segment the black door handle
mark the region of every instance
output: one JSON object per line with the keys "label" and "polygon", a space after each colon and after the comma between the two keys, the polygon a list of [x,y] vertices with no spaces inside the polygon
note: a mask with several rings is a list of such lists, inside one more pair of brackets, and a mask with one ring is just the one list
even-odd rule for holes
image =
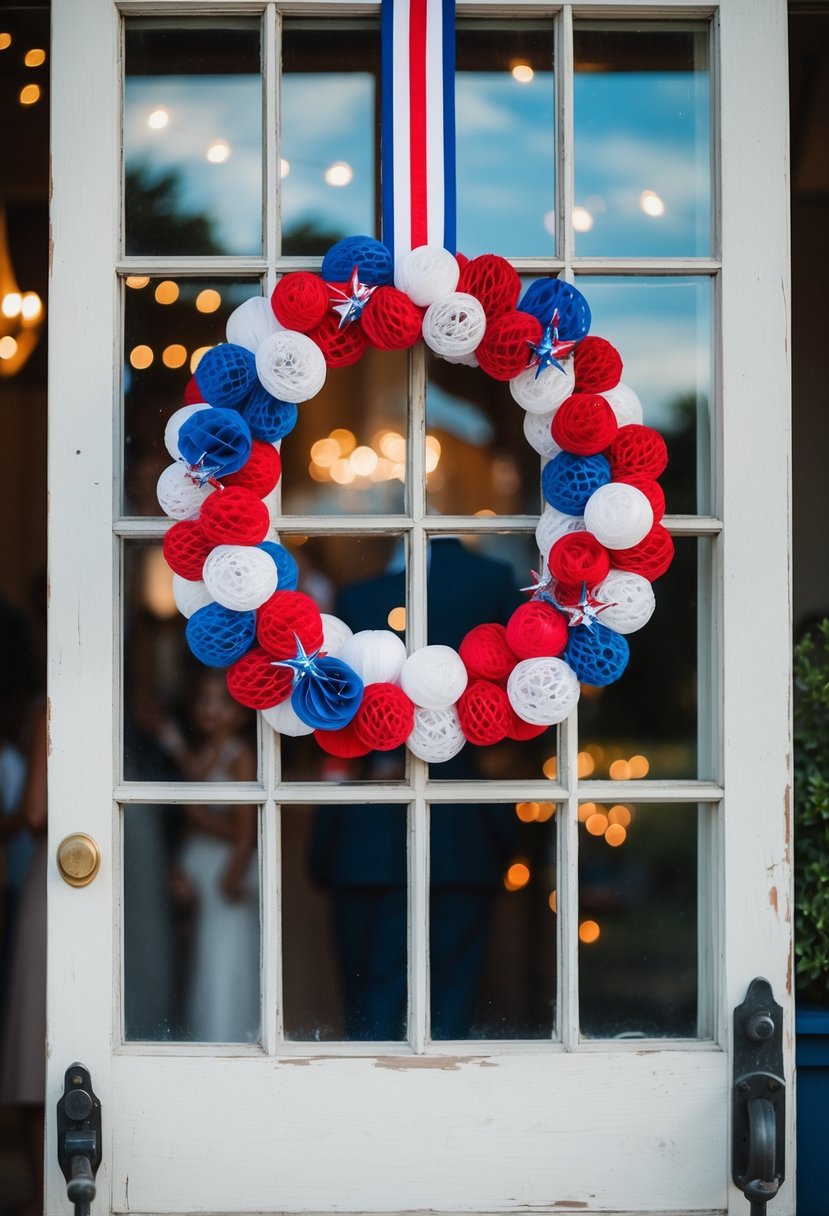
{"label": "black door handle", "polygon": [[92,1088],[89,1071],[82,1064],[76,1063],[67,1068],[63,1095],[57,1105],[58,1161],[67,1183],[67,1197],[74,1206],[75,1216],[90,1216],[90,1206],[96,1195],[95,1176],[100,1163],[101,1143],[101,1105]]}

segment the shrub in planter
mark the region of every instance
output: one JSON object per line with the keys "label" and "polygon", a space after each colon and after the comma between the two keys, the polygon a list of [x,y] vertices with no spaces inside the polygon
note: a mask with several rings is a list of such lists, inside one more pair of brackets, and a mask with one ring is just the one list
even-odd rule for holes
{"label": "shrub in planter", "polygon": [[796,646],[794,653],[795,688],[794,781],[795,931],[796,987],[799,1000],[829,1006],[829,620],[825,619]]}

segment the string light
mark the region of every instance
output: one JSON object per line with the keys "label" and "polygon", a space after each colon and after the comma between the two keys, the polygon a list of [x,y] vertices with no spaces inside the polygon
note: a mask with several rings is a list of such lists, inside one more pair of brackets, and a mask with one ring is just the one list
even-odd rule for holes
{"label": "string light", "polygon": [[213,313],[221,306],[222,298],[219,292],[214,289],[204,289],[197,295],[195,303],[198,311],[202,313]]}
{"label": "string light", "polygon": [[392,609],[389,613],[387,618],[387,622],[390,628],[395,631],[401,633],[405,631],[406,625],[406,610],[404,606],[399,606]]}
{"label": "string light", "polygon": [[42,66],[46,60],[46,51],[40,48],[33,48],[26,52],[24,59],[24,66],[32,68]]}
{"label": "string light", "polygon": [[523,888],[529,883],[531,875],[530,870],[526,863],[522,862],[515,862],[509,866],[503,880],[504,886],[509,892],[514,892]]}
{"label": "string light", "polygon": [[143,370],[151,366],[154,359],[154,352],[148,345],[138,345],[132,349],[129,356],[129,360],[132,366],[138,370]]}
{"label": "string light", "polygon": [[599,924],[593,920],[584,920],[579,925],[578,932],[579,940],[584,944],[592,944],[598,940],[601,932]]}

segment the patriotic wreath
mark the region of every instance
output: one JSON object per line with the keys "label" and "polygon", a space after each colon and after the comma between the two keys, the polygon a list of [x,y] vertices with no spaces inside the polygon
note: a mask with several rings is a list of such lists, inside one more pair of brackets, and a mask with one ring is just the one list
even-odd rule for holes
{"label": "patriotic wreath", "polygon": [[[205,353],[186,392],[186,404],[170,417],[164,439],[173,461],[157,482],[160,506],[175,521],[165,534],[163,549],[192,654],[207,666],[226,667],[229,693],[244,706],[261,711],[274,730],[291,735],[311,734],[328,754],[349,758],[406,745],[416,756],[435,764],[453,758],[467,742],[480,746],[531,738],[567,718],[579,699],[581,684],[605,686],[620,678],[630,660],[626,635],[644,627],[656,607],[651,583],[665,573],[673,559],[673,541],[662,523],[666,500],[657,480],[668,462],[662,436],[643,423],[641,402],[621,380],[622,360],[610,342],[588,334],[592,315],[584,295],[562,279],[536,279],[523,294],[516,269],[498,255],[465,258],[429,244],[412,250],[394,269],[390,250],[372,237],[348,237],[331,247],[318,275],[302,272],[283,275],[271,296],[247,299],[228,319],[226,341]],[[506,623],[483,623],[470,630],[458,649],[430,644],[407,655],[403,641],[391,630],[352,631],[343,621],[323,612],[298,586],[297,566],[287,549],[268,537],[272,526],[266,499],[281,477],[279,443],[297,423],[297,406],[319,393],[329,369],[357,362],[369,345],[384,350],[406,350],[422,338],[433,352],[451,362],[470,364],[508,386],[524,413],[527,442],[546,460],[540,481],[546,505],[535,533],[544,562],[526,601]]]}

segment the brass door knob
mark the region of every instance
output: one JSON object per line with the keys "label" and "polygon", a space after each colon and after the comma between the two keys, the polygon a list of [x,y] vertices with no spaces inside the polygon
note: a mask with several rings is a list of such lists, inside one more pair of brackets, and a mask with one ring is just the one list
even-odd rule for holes
{"label": "brass door knob", "polygon": [[66,883],[74,887],[82,887],[91,883],[99,871],[101,859],[100,849],[96,841],[85,833],[73,833],[63,839],[57,849],[56,859],[59,872]]}

